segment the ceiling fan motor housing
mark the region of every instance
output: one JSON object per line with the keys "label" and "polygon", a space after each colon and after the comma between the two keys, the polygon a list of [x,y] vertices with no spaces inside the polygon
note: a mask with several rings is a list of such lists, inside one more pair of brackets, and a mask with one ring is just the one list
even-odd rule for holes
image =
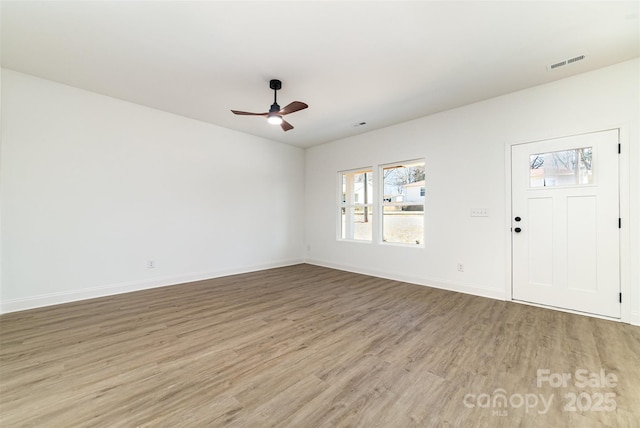
{"label": "ceiling fan motor housing", "polygon": [[271,79],[273,80],[270,80],[270,88],[274,90],[280,90],[282,85],[280,80],[275,79]]}

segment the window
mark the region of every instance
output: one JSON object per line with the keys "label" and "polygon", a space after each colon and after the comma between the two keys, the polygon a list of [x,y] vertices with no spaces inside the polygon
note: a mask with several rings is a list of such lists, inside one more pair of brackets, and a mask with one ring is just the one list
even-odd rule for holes
{"label": "window", "polygon": [[373,208],[372,204],[373,196],[373,178],[371,169],[364,169],[362,170],[343,172],[339,173],[339,177],[342,197],[339,203],[340,225],[340,238],[344,240],[372,241]]}
{"label": "window", "polygon": [[530,155],[529,163],[530,175],[530,187],[534,188],[539,187],[567,186],[569,185],[588,184],[592,184],[592,147],[585,147],[576,149],[560,151]]}
{"label": "window", "polygon": [[382,241],[389,243],[393,243],[419,245],[423,244],[424,236],[425,171],[424,159],[382,166],[381,170],[383,194],[382,201]]}
{"label": "window", "polygon": [[338,212],[337,239],[351,241],[401,244],[415,246],[424,245],[424,215],[426,190],[425,181],[425,163],[423,159],[378,166],[374,173],[373,167],[339,172],[338,177],[337,214]]}

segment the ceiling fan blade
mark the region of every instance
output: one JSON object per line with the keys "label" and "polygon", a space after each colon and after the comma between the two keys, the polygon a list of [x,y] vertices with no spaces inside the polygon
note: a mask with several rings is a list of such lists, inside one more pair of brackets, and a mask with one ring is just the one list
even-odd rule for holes
{"label": "ceiling fan blade", "polygon": [[231,110],[231,112],[237,115],[244,115],[263,116],[268,116],[268,113],[257,113],[247,112],[243,111]]}
{"label": "ceiling fan blade", "polygon": [[281,126],[283,130],[285,132],[290,130],[294,128],[291,124],[284,120],[283,119]]}
{"label": "ceiling fan blade", "polygon": [[308,104],[298,101],[294,101],[286,106],[280,110],[279,114],[284,115],[292,113],[300,110],[308,108]]}

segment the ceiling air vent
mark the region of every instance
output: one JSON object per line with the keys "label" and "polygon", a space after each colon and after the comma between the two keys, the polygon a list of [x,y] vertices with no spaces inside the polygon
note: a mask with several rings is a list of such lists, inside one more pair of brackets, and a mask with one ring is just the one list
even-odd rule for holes
{"label": "ceiling air vent", "polygon": [[548,71],[554,70],[554,69],[568,65],[582,60],[585,59],[585,55],[581,55],[575,57],[558,62],[547,66]]}
{"label": "ceiling air vent", "polygon": [[585,57],[584,55],[580,55],[580,56],[575,57],[567,60],[567,64],[570,64],[579,61],[583,60]]}

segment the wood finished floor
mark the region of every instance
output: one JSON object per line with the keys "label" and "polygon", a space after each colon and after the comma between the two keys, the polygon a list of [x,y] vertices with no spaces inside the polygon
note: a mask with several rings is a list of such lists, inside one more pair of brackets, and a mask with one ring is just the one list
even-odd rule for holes
{"label": "wood finished floor", "polygon": [[[0,425],[4,427],[202,427],[209,426],[252,427],[282,426],[301,427],[448,427],[636,427],[640,418],[640,327],[348,273],[309,265],[288,267],[2,315],[0,321]],[[616,374],[617,386],[576,388],[573,378],[577,369]],[[572,373],[567,388],[537,387],[537,369],[549,369],[551,373]],[[484,405],[499,387],[512,402],[505,407],[467,407],[464,403]],[[615,393],[615,411],[594,411],[597,394]],[[581,399],[582,411],[563,411],[570,393],[590,395]],[[541,398],[534,409],[532,396],[541,396],[551,404],[545,413]],[[519,396],[530,402],[529,410],[519,405]]]}

